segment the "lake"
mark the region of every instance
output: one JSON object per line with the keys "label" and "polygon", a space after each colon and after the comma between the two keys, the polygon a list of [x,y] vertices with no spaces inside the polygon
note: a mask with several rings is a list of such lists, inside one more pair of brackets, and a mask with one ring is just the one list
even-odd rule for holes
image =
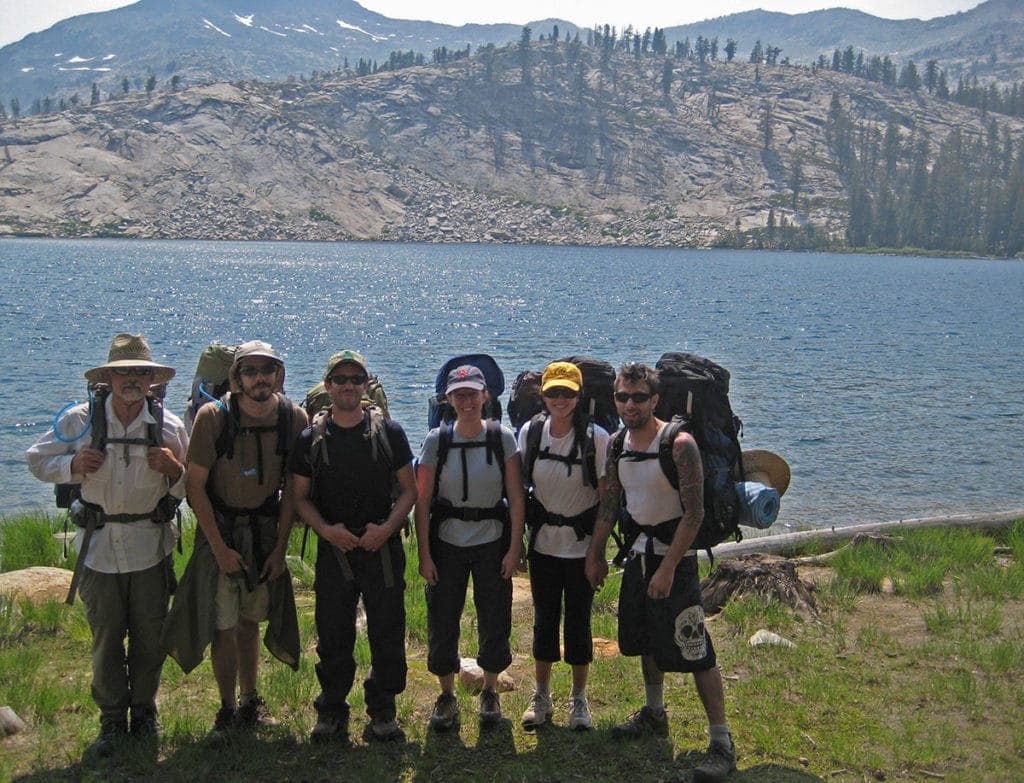
{"label": "lake", "polygon": [[267,339],[284,353],[287,371],[286,390],[297,400],[321,376],[327,356],[343,347],[359,348],[385,384],[394,417],[405,426],[415,451],[425,434],[427,403],[438,367],[454,353],[485,351],[500,361],[509,387],[517,372],[572,353],[591,354],[617,364],[627,360],[655,361],[666,350],[684,350],[710,357],[732,371],[732,406],[744,422],[743,448],[769,448],[788,459],[794,474],[776,529],[837,525],[959,512],[1024,508],[1024,319],[1024,263],[1007,261],[725,251],[355,243],[237,243],[227,242],[13,239],[0,241],[0,343],[0,511],[52,507],[52,490],[29,474],[22,455],[67,402],[85,397],[84,371],[105,361],[111,337],[120,330],[145,333],[158,360],[179,370],[169,389],[167,407],[182,414],[199,352],[212,340]]}

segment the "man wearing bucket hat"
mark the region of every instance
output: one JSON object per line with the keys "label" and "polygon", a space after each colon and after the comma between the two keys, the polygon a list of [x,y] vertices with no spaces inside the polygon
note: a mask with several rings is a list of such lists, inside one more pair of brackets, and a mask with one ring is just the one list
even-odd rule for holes
{"label": "man wearing bucket hat", "polygon": [[365,708],[370,720],[362,735],[366,742],[402,741],[405,734],[397,722],[395,696],[405,690],[407,670],[405,647],[405,556],[400,534],[417,497],[411,450],[403,429],[375,406],[362,406],[369,379],[366,361],[358,351],[346,350],[331,355],[324,374],[324,386],[331,399],[331,408],[316,415],[311,426],[299,438],[292,461],[296,507],[303,520],[318,535],[315,588],[316,598],[315,617],[318,640],[316,674],[322,688],[314,703],[318,718],[311,735],[312,741],[348,744],[349,705],[347,699],[354,681],[357,603],[363,601],[372,665],[363,683]]}
{"label": "man wearing bucket hat", "polygon": [[127,736],[157,738],[156,695],[165,656],[160,646],[160,634],[174,575],[169,559],[177,538],[172,521],[179,500],[185,495],[185,458],[188,440],[182,422],[150,395],[150,387],[167,383],[175,374],[173,369],[155,362],[144,336],[122,333],[112,339],[107,362],[84,373],[96,393],[95,400],[71,408],[26,454],[32,474],[44,481],[78,485],[78,499],[72,505],[72,515],[79,528],[76,540],[79,556],[68,602],[80,589],[92,633],[92,697],[100,709],[100,734],[88,752],[109,757]]}
{"label": "man wearing bucket hat", "polygon": [[229,374],[231,390],[220,403],[204,405],[196,415],[188,455],[188,499],[198,522],[195,545],[164,630],[164,647],[187,673],[199,664],[208,643],[221,703],[213,725],[214,735],[274,722],[257,688],[260,622],[269,621],[263,642],[274,656],[297,671],[300,649],[294,597],[285,557],[295,509],[288,486],[287,461],[296,438],[307,424],[306,414],[280,392],[284,371],[283,359],[269,343],[253,340],[238,345]]}

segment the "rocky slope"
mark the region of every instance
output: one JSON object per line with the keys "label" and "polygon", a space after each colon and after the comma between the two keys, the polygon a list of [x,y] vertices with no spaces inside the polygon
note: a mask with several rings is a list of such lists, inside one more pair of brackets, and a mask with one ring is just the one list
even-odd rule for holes
{"label": "rocky slope", "polygon": [[[906,139],[917,133],[939,142],[954,126],[971,133],[987,130],[991,119],[950,103],[844,76],[794,67],[718,63],[708,69],[677,62],[667,96],[663,91],[662,59],[621,57],[602,67],[594,50],[534,43],[528,84],[523,84],[519,50],[513,47],[443,66],[427,66],[343,81],[217,84],[171,93],[137,96],[6,125],[0,137],[0,233],[242,239],[340,239],[695,246],[713,245],[727,230],[765,226],[769,213],[834,234],[844,228],[846,195],[826,139],[827,109],[835,92],[865,124],[896,118]],[[794,210],[790,180],[797,160],[803,180]],[[996,124],[1020,139],[1021,122],[999,117]]]}

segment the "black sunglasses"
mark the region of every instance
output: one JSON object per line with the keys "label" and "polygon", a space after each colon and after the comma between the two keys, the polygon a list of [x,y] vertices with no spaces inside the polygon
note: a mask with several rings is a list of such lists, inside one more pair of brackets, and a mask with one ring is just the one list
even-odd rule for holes
{"label": "black sunglasses", "polygon": [[276,364],[271,363],[260,367],[249,365],[245,365],[239,369],[239,374],[250,379],[259,375],[266,377],[274,375],[278,369]]}
{"label": "black sunglasses", "polygon": [[647,402],[653,395],[647,392],[635,392],[631,393],[625,392],[615,392],[614,397],[616,402],[624,404],[631,400],[636,404],[641,404]]}
{"label": "black sunglasses", "polygon": [[130,375],[134,375],[140,377],[145,377],[153,374],[153,368],[149,367],[114,367],[110,370],[115,374],[122,377],[126,377]]}
{"label": "black sunglasses", "polygon": [[578,396],[578,392],[572,390],[566,387],[556,386],[543,391],[542,393],[545,398],[553,399],[557,398],[574,399]]}
{"label": "black sunglasses", "polygon": [[351,375],[340,373],[328,377],[328,379],[332,384],[340,386],[348,383],[354,385],[363,385],[367,380],[367,375],[363,374]]}

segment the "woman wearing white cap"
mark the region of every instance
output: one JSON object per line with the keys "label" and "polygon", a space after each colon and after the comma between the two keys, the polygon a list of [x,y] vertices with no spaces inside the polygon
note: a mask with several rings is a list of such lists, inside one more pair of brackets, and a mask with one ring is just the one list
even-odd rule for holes
{"label": "woman wearing white cap", "polygon": [[572,668],[572,686],[568,722],[572,729],[590,729],[592,721],[585,690],[594,648],[591,633],[591,611],[594,592],[585,575],[584,566],[602,486],[609,433],[576,413],[583,382],[580,368],[569,362],[552,362],[542,373],[541,392],[547,413],[533,417],[519,432],[519,446],[523,456],[525,485],[532,490],[527,500],[527,516],[530,532],[530,578],[535,614],[532,654],[535,660],[536,686],[530,705],[521,717],[524,728],[533,730],[546,722],[555,712],[550,687],[552,664],[560,659],[559,633],[564,600],[564,638],[565,660]]}
{"label": "woman wearing white cap", "polygon": [[484,688],[480,697],[480,726],[493,726],[502,719],[496,688],[498,674],[510,665],[512,577],[520,562],[524,524],[524,498],[519,457],[514,434],[495,420],[483,420],[482,411],[489,394],[482,370],[469,364],[453,369],[448,376],[445,394],[457,417],[430,431],[425,440],[417,471],[418,498],[415,513],[421,575],[425,578],[428,619],[428,670],[438,677],[441,691],[430,719],[430,727],[441,732],[458,727],[460,711],[454,688],[455,674],[460,670],[459,631],[469,578],[472,574],[479,640],[477,662],[484,672]]}

